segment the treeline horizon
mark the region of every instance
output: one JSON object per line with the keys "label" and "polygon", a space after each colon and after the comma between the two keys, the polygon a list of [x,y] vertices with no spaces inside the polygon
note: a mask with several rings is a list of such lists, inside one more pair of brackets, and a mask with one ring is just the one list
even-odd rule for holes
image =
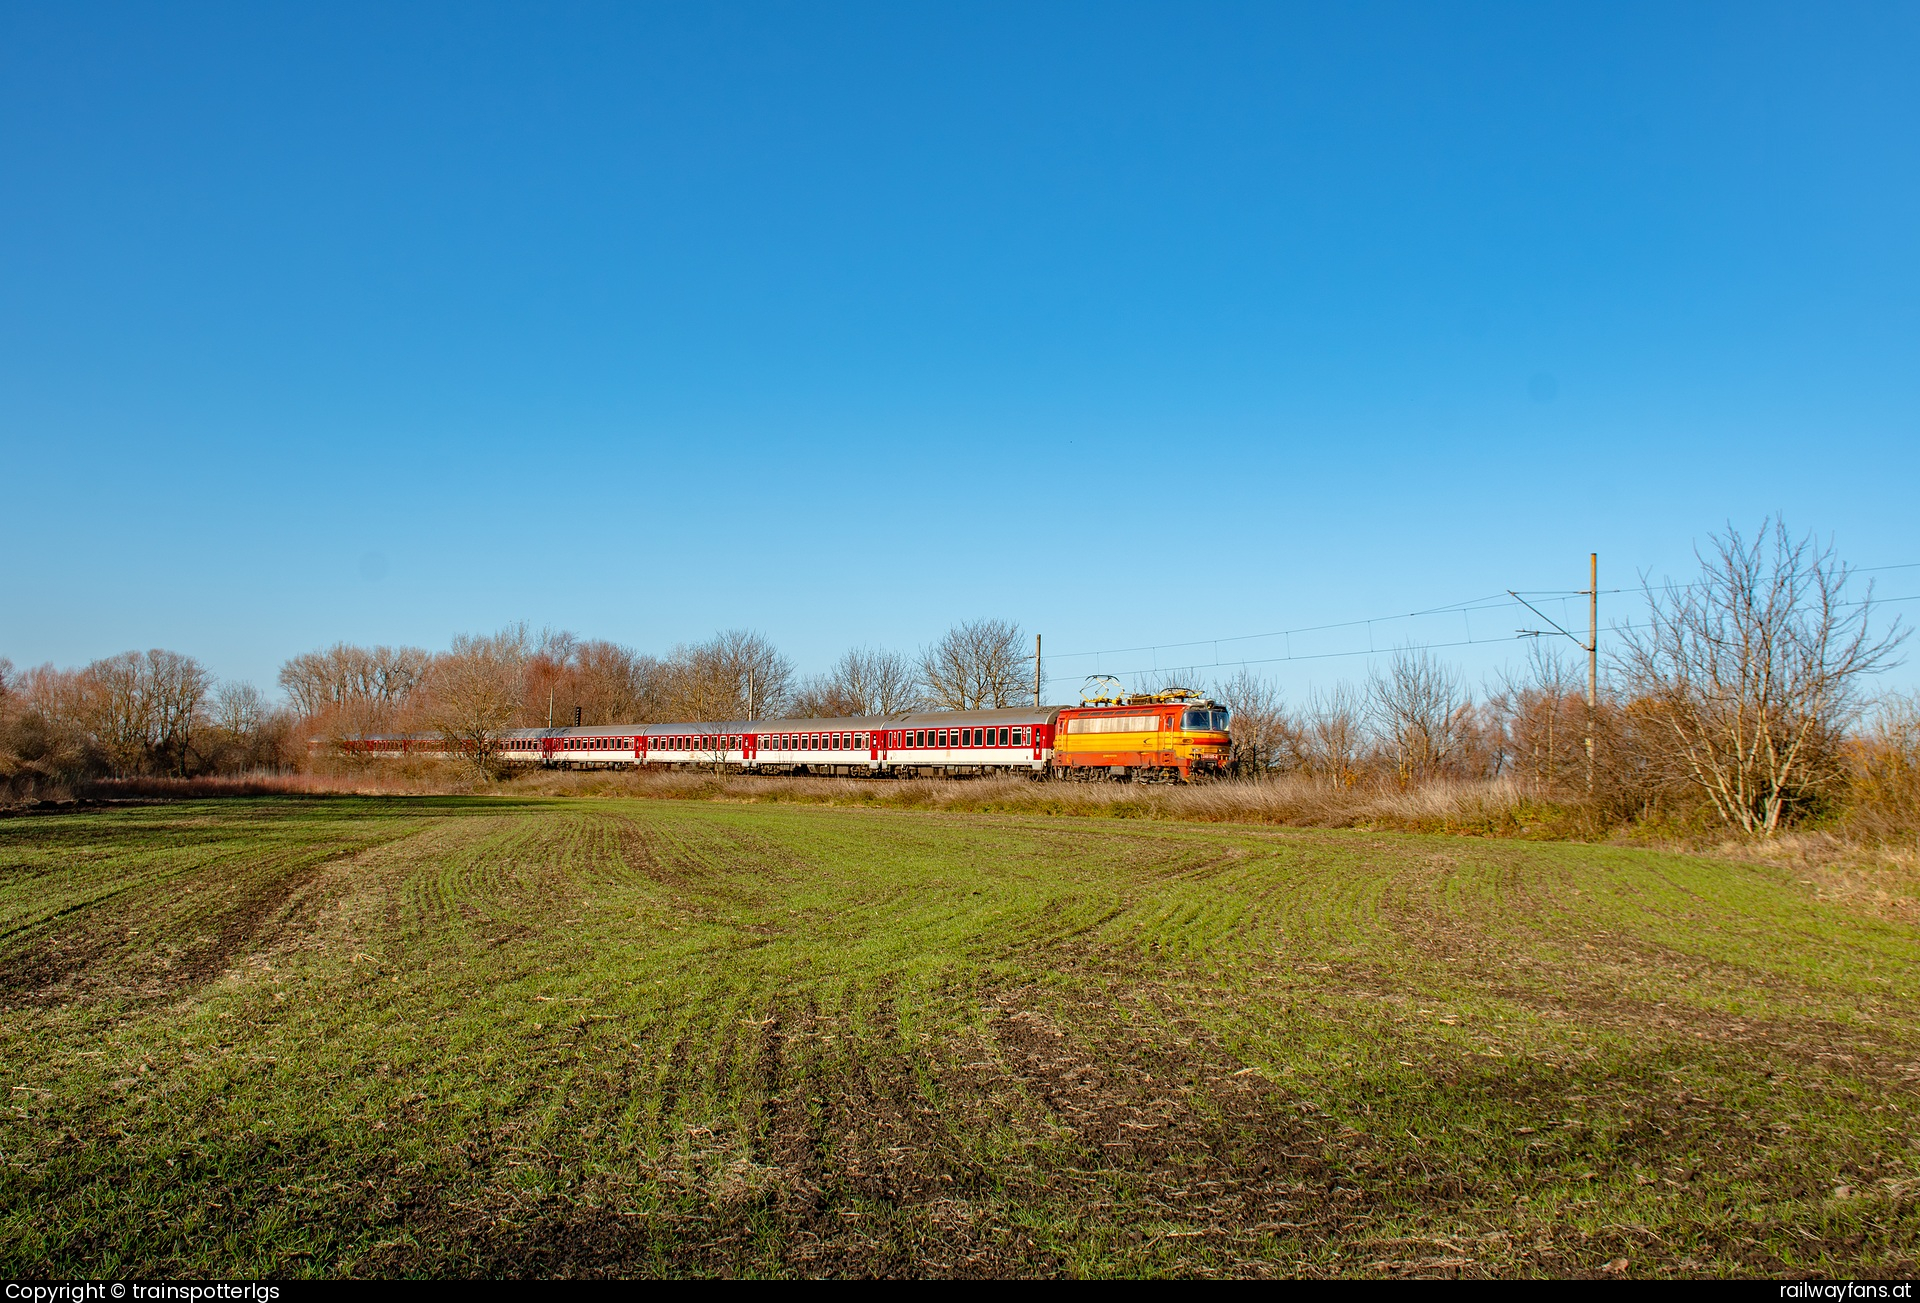
{"label": "treeline horizon", "polygon": [[[1245,669],[1215,683],[1162,675],[1137,689],[1193,688],[1229,706],[1237,775],[1300,775],[1338,786],[1509,780],[1549,798],[1581,801],[1615,822],[1690,812],[1743,833],[1763,835],[1850,809],[1897,831],[1920,826],[1920,694],[1869,694],[1871,678],[1894,664],[1907,630],[1875,627],[1872,599],[1847,599],[1848,571],[1829,550],[1771,520],[1750,540],[1730,528],[1700,552],[1701,576],[1689,585],[1644,589],[1648,621],[1619,633],[1589,707],[1584,666],[1536,642],[1524,664],[1473,690],[1459,669],[1412,645],[1385,653],[1363,677],[1289,703],[1274,685]],[[805,677],[763,634],[732,629],[657,657],[613,642],[515,624],[494,634],[457,636],[446,651],[341,643],[291,657],[277,675],[286,702],[271,704],[249,683],[218,683],[195,659],[171,651],[129,652],[76,669],[0,667],[0,777],[14,793],[93,778],[287,771],[310,765],[309,739],[336,743],[384,732],[436,733],[459,745],[487,775],[501,734],[509,729],[859,715],[1032,704],[1036,671],[1031,637],[1011,620],[962,621],[916,654],[852,647],[823,672]]]}

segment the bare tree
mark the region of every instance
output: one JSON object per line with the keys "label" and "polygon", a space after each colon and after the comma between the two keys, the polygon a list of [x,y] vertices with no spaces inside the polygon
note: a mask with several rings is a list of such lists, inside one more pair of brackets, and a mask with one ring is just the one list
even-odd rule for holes
{"label": "bare tree", "polygon": [[862,700],[831,672],[802,679],[788,697],[785,712],[795,717],[818,718],[838,718],[865,714]]}
{"label": "bare tree", "polygon": [[92,663],[79,675],[81,722],[116,773],[171,772],[184,775],[190,764],[194,733],[212,677],[194,658],[159,648],[144,653],[128,652]]}
{"label": "bare tree", "polygon": [[1404,782],[1441,773],[1454,763],[1472,737],[1472,701],[1456,671],[1420,648],[1407,647],[1394,651],[1384,672],[1375,668],[1368,676],[1368,695],[1375,729],[1392,753],[1396,772]]}
{"label": "bare tree", "polygon": [[699,644],[677,647],[669,658],[662,676],[668,717],[681,720],[721,720],[768,716],[779,712],[793,685],[792,663],[761,634],[732,629]]}
{"label": "bare tree", "polygon": [[663,667],[660,661],[609,641],[579,639],[569,632],[546,630],[540,635],[526,665],[526,682],[517,722],[524,727],[545,727],[549,720],[570,725],[577,717],[582,724],[647,723],[662,718]]}
{"label": "bare tree", "polygon": [[297,760],[292,748],[295,720],[289,712],[272,708],[255,686],[240,681],[222,684],[213,694],[206,727],[201,732],[206,741],[196,745],[203,768],[225,773],[240,773],[262,768],[280,768]]}
{"label": "bare tree", "polygon": [[1350,786],[1359,776],[1367,746],[1364,702],[1354,689],[1342,682],[1326,693],[1316,690],[1310,698],[1300,737],[1301,765],[1310,773]]}
{"label": "bare tree", "polygon": [[1238,772],[1257,774],[1297,764],[1300,740],[1297,729],[1285,709],[1278,688],[1243,667],[1236,675],[1217,686],[1218,699],[1228,708],[1233,765]]}
{"label": "bare tree", "polygon": [[526,661],[535,647],[525,625],[519,623],[490,636],[456,636],[449,651],[432,659],[426,682],[426,717],[451,750],[462,755],[484,775],[492,775],[503,732],[519,707],[524,686]]}
{"label": "bare tree", "polygon": [[95,688],[84,671],[59,669],[49,664],[14,674],[10,684],[10,736],[5,744],[13,756],[14,778],[30,787],[40,781],[69,782],[110,768],[108,758],[91,731]]}
{"label": "bare tree", "polygon": [[231,682],[222,685],[214,695],[212,717],[215,725],[235,738],[250,738],[257,732],[266,713],[266,704],[259,691],[251,683]]}
{"label": "bare tree", "polygon": [[1731,527],[1700,554],[1701,577],[1691,585],[1643,586],[1650,619],[1647,628],[1622,630],[1616,662],[1640,708],[1657,724],[1645,734],[1663,749],[1674,771],[1708,799],[1723,822],[1750,834],[1773,835],[1792,808],[1833,787],[1841,777],[1840,740],[1860,715],[1862,681],[1889,666],[1906,633],[1896,622],[1883,633],[1873,633],[1871,586],[1857,603],[1845,597],[1850,570],[1810,536],[1795,540],[1782,521],[1771,520],[1749,542]]}
{"label": "bare tree", "polygon": [[423,683],[430,659],[428,653],[418,648],[362,647],[340,643],[324,650],[296,655],[282,666],[278,678],[299,716],[337,738],[356,738],[389,726],[404,712]]}
{"label": "bare tree", "polygon": [[937,708],[962,710],[1003,707],[1027,703],[1032,693],[1033,659],[1019,625],[1007,620],[979,619],[956,625],[920,654],[919,685],[928,704]]}
{"label": "bare tree", "polygon": [[1489,702],[1501,753],[1494,770],[1509,766],[1520,776],[1546,791],[1585,770],[1586,716],[1584,673],[1561,653],[1558,647],[1535,641],[1529,649],[1526,665],[1519,673],[1503,672],[1499,687]]}
{"label": "bare tree", "polygon": [[796,715],[827,717],[891,714],[916,709],[922,704],[913,664],[905,657],[892,651],[856,648],[847,650],[826,673],[805,681],[796,692],[790,707]]}

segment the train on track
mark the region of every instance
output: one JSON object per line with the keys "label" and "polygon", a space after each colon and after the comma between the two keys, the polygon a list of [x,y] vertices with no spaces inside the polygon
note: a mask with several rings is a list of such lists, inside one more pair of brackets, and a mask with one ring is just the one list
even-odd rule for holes
{"label": "train on track", "polygon": [[[1229,763],[1228,709],[1187,689],[1147,694],[1116,694],[1084,700],[1081,705],[922,712],[858,717],[712,721],[508,730],[490,739],[496,763],[568,769],[679,769],[783,775],[942,777],[1024,774],[1037,778],[1185,782],[1222,773]],[[370,756],[449,755],[455,745],[439,734],[364,737],[342,741],[342,750]],[[477,744],[469,741],[458,748],[471,755]]]}

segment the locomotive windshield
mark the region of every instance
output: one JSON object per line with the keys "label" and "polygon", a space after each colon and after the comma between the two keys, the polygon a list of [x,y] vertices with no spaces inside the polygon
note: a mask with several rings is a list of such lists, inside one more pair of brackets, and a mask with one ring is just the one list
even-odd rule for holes
{"label": "locomotive windshield", "polygon": [[1185,711],[1184,729],[1188,731],[1226,731],[1228,727],[1228,711],[1223,708],[1195,708]]}

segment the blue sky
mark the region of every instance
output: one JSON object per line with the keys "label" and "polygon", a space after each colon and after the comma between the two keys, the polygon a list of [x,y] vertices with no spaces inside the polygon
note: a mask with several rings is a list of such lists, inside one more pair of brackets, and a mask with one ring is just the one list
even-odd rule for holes
{"label": "blue sky", "polygon": [[[339,639],[428,645],[520,618],[661,651],[727,626],[761,629],[810,670],[853,642],[914,649],[958,617],[1003,615],[1046,634],[1050,653],[1202,640],[1422,609],[1512,589],[1578,589],[1597,549],[1604,587],[1687,572],[1696,539],[1778,510],[1864,567],[1920,562],[1914,495],[1920,450],[1920,8],[1889,6],[1140,6],[112,6],[19,4],[0,10],[0,441],[10,548],[0,575],[0,653],[23,665],[165,645],[267,686],[285,656]],[[1320,635],[1317,651],[1511,633],[1508,611]],[[1366,668],[1350,657],[1264,665],[1290,693]],[[1501,643],[1448,651],[1477,677],[1514,653]],[[1106,670],[1213,657],[1212,650],[1104,656]],[[1880,574],[1885,596],[1920,593],[1918,569]],[[1056,699],[1095,663],[1053,661]],[[1284,639],[1222,651],[1272,661]]]}

